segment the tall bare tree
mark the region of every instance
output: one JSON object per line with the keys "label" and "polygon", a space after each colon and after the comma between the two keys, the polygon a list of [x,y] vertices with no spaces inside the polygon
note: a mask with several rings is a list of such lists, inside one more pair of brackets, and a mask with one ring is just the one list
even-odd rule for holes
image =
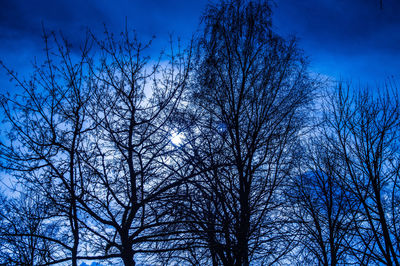
{"label": "tall bare tree", "polygon": [[291,248],[290,227],[283,212],[286,203],[282,191],[291,173],[293,155],[292,151],[306,118],[305,108],[311,102],[314,86],[306,71],[306,66],[301,53],[297,48],[294,40],[287,41],[272,32],[270,5],[268,1],[239,1],[233,0],[210,5],[203,18],[204,34],[199,40],[199,49],[200,57],[191,97],[192,119],[195,123],[189,123],[187,131],[187,142],[182,148],[182,152],[202,174],[182,187],[179,198],[187,198],[182,203],[182,216],[187,226],[197,237],[187,242],[194,251],[184,254],[194,262],[201,257],[208,263],[215,265],[247,265],[251,262],[268,263],[276,262]]}
{"label": "tall bare tree", "polygon": [[87,147],[80,157],[84,164],[85,181],[82,188],[86,193],[79,200],[81,208],[89,217],[85,227],[93,236],[92,243],[99,258],[121,257],[125,265],[135,265],[134,255],[142,253],[155,253],[164,251],[158,244],[168,240],[169,230],[165,230],[172,223],[164,206],[164,199],[169,191],[183,182],[184,178],[178,174],[172,161],[175,148],[171,143],[171,136],[174,130],[169,123],[180,101],[181,96],[186,86],[190,67],[190,54],[179,50],[175,55],[172,50],[166,63],[157,61],[153,64],[145,54],[148,45],[141,43],[126,30],[117,41],[110,33],[105,40],[95,40],[101,52],[99,64],[92,64],[93,85],[94,89],[90,111],[91,119],[96,130],[91,136]]}
{"label": "tall bare tree", "polygon": [[399,143],[399,133],[400,103],[396,90],[388,88],[373,93],[369,90],[351,90],[340,85],[338,89],[329,102],[326,115],[330,130],[325,139],[326,143],[334,148],[330,153],[343,161],[344,171],[336,171],[340,178],[344,188],[355,198],[360,206],[355,214],[357,244],[352,244],[351,249],[361,264],[370,263],[382,263],[388,265],[399,265],[399,228],[398,220],[399,188],[398,183],[400,162]]}
{"label": "tall bare tree", "polygon": [[[45,263],[52,264],[67,262],[77,266],[79,259],[107,259],[120,258],[127,265],[135,265],[134,255],[140,253],[154,253],[163,251],[158,244],[166,241],[173,232],[164,230],[171,222],[164,202],[170,190],[182,183],[185,178],[176,170],[186,166],[173,164],[173,155],[176,147],[171,144],[171,136],[174,130],[169,123],[186,87],[190,66],[190,53],[171,48],[171,53],[152,61],[144,54],[149,45],[140,43],[137,38],[126,30],[119,39],[107,32],[103,41],[90,34],[79,55],[66,40],[58,41],[57,35],[51,35],[54,46],[50,46],[49,36],[45,34],[46,52],[46,62],[42,65],[35,64],[35,71],[30,80],[24,81],[11,71],[9,73],[22,91],[20,95],[3,97],[2,103],[7,125],[11,129],[7,140],[1,144],[2,168],[7,170],[18,179],[21,188],[43,195],[52,205],[53,216],[49,217],[48,222],[57,220],[62,228],[58,234],[47,240],[61,246],[62,251]],[[25,237],[45,238],[38,234]]]}
{"label": "tall bare tree", "polygon": [[[90,47],[86,41],[81,49],[80,55],[76,57],[72,54],[70,44],[64,39],[58,40],[54,34],[47,35],[44,31],[45,51],[45,60],[44,64],[34,63],[34,73],[29,80],[20,79],[14,72],[7,69],[11,77],[15,82],[20,94],[3,97],[1,103],[5,116],[6,126],[10,128],[9,139],[1,144],[2,167],[16,177],[22,189],[43,195],[54,207],[53,219],[57,219],[68,228],[63,236],[59,238],[55,237],[53,242],[62,245],[66,250],[64,254],[60,255],[60,259],[70,258],[72,265],[77,265],[80,239],[79,211],[77,205],[77,199],[82,193],[77,184],[82,181],[80,174],[80,166],[77,154],[82,145],[85,132],[91,130],[84,124],[87,116],[86,107],[90,93],[87,80],[89,70],[87,66],[87,54]],[[53,256],[53,260],[57,261],[57,256]]]}

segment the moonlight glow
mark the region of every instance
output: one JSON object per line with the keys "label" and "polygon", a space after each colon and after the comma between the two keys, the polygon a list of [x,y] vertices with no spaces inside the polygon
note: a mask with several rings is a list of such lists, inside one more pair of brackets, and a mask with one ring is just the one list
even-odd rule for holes
{"label": "moonlight glow", "polygon": [[179,146],[183,144],[182,143],[184,139],[184,135],[181,133],[172,133],[171,137],[171,141],[175,146]]}

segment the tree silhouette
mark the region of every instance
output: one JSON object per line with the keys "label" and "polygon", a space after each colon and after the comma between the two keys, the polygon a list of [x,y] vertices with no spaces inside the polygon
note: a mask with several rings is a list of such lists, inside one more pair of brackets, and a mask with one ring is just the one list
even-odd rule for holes
{"label": "tree silhouette", "polygon": [[52,215],[50,211],[49,204],[39,196],[35,195],[23,194],[20,198],[7,200],[3,195],[1,200],[2,208],[0,215],[0,260],[2,264],[13,265],[42,265],[52,261],[55,253],[60,252],[60,246],[57,240],[53,238],[57,231],[57,222],[44,224],[47,219]]}
{"label": "tree silhouette", "polygon": [[307,74],[301,53],[296,47],[294,40],[286,41],[271,31],[271,13],[269,3],[254,1],[225,1],[209,7],[204,17],[204,34],[199,40],[200,59],[196,71],[196,79],[191,89],[191,108],[195,123],[188,128],[188,144],[183,148],[188,160],[192,162],[194,168],[203,173],[183,187],[180,196],[183,200],[181,218],[186,221],[188,229],[196,235],[194,240],[187,241],[192,248],[198,247],[198,251],[194,253],[194,262],[197,254],[205,254],[206,263],[217,265],[248,265],[250,261],[262,263],[274,263],[290,250],[292,242],[289,232],[291,228],[284,213],[285,199],[281,194],[292,171],[293,149],[305,121],[304,109],[311,101],[314,85]]}
{"label": "tree silhouette", "polygon": [[[81,214],[77,205],[78,199],[83,193],[78,183],[82,182],[81,165],[78,155],[84,141],[84,134],[91,130],[85,122],[87,116],[86,107],[90,93],[90,89],[85,81],[88,71],[87,64],[88,42],[84,43],[80,56],[77,60],[73,60],[70,46],[66,40],[59,41],[55,36],[44,33],[45,49],[45,61],[42,65],[34,64],[35,72],[29,80],[20,80],[14,72],[8,71],[10,75],[22,92],[14,97],[4,96],[1,102],[8,125],[11,129],[8,142],[1,143],[2,166],[16,176],[23,189],[34,191],[30,194],[40,194],[53,205],[53,214],[51,219],[57,219],[66,229],[66,234],[58,239],[55,237],[53,242],[59,244],[66,249],[65,254],[70,258],[72,265],[77,265],[78,250],[80,242],[80,229],[79,218]],[[54,42],[56,52],[52,53],[49,44],[51,38]],[[64,253],[59,256],[64,259]],[[52,257],[57,261],[57,255]]]}
{"label": "tree silhouette", "polygon": [[[188,77],[191,53],[171,53],[167,64],[149,63],[149,58],[143,55],[148,45],[143,45],[126,30],[117,41],[112,34],[107,33],[103,41],[92,35],[88,37],[79,57],[72,53],[70,44],[64,39],[60,43],[54,34],[55,50],[48,46],[49,38],[45,35],[47,59],[44,65],[38,65],[30,81],[21,81],[13,72],[8,71],[24,92],[18,97],[4,97],[2,103],[7,123],[11,126],[10,141],[1,144],[2,167],[14,175],[23,187],[44,196],[53,206],[53,214],[49,221],[58,220],[63,232],[49,240],[60,245],[65,250],[50,258],[49,265],[69,261],[76,266],[78,259],[102,259],[121,258],[126,265],[135,265],[134,254],[142,252],[161,252],[156,243],[165,240],[166,234],[162,229],[172,222],[167,219],[168,214],[163,207],[164,194],[181,183],[184,177],[175,174],[177,170],[170,162],[175,149],[170,141],[172,130],[168,122],[178,105]],[[38,234],[26,237],[45,238]]]}
{"label": "tree silhouette", "polygon": [[316,95],[322,82],[307,70],[307,62],[295,39],[285,39],[274,32],[271,19],[271,2],[266,0],[224,0],[208,6],[202,18],[201,31],[186,50],[170,40],[170,50],[154,58],[149,49],[151,42],[142,43],[134,33],[127,30],[116,36],[106,30],[102,38],[89,32],[80,49],[75,48],[60,34],[44,34],[45,50],[44,63],[34,63],[34,71],[29,79],[23,79],[3,65],[17,87],[15,95],[2,95],[0,102],[4,117],[0,147],[0,168],[15,180],[12,192],[1,196],[0,223],[0,264],[27,265],[79,264],[81,260],[94,260],[135,266],[137,262],[155,265],[225,265],[308,264],[334,265],[345,264],[374,264],[399,265],[400,249],[399,217],[400,125],[399,99],[396,90],[388,87],[376,93],[344,87],[340,82],[335,92]]}
{"label": "tree silhouette", "polygon": [[340,84],[337,93],[331,98],[326,116],[331,130],[329,137],[325,141],[334,147],[333,154],[343,161],[346,175],[341,174],[340,178],[344,188],[356,198],[360,207],[355,214],[356,228],[356,236],[359,240],[359,244],[351,247],[362,265],[370,261],[374,263],[383,263],[389,265],[399,265],[398,232],[398,186],[399,152],[398,146],[399,136],[399,101],[396,92],[387,88],[377,95],[373,95],[367,90],[355,90],[351,92]]}
{"label": "tree silhouette", "polygon": [[[327,136],[324,130],[318,130],[315,137],[310,137],[306,142],[308,147],[304,147],[305,155],[300,158],[298,163],[299,175],[293,177],[293,182],[288,191],[288,198],[292,206],[291,212],[293,220],[299,227],[299,236],[297,246],[301,255],[297,259],[300,263],[326,265],[337,265],[355,262],[350,246],[356,244],[354,235],[356,226],[355,221],[356,213],[360,204],[344,187],[342,183],[342,177],[347,175],[346,171],[343,167],[344,162],[335,155],[334,148],[325,138]],[[327,131],[331,131],[328,127]]]}

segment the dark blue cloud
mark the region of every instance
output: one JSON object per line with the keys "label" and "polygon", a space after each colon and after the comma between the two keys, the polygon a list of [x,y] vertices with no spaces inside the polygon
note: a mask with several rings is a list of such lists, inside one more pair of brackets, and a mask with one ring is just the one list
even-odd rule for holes
{"label": "dark blue cloud", "polygon": [[[299,45],[310,58],[312,70],[337,78],[364,80],[369,82],[382,81],[389,75],[399,76],[400,62],[400,0],[383,0],[383,9],[380,8],[379,0],[275,0],[274,15],[275,29],[283,35],[295,34],[299,39]],[[118,33],[124,29],[126,20],[129,27],[136,30],[140,39],[149,41],[155,34],[154,52],[167,46],[169,33],[173,33],[185,40],[189,39],[198,26],[200,16],[209,0],[186,1],[182,0],[61,0],[38,0],[34,1],[20,0],[1,0],[0,5],[0,60],[22,73],[28,71],[33,57],[41,54],[43,46],[42,37],[42,22],[48,30],[61,31],[77,49],[88,27],[97,34],[103,33],[105,23],[110,31]],[[4,88],[5,81],[4,73],[0,72],[0,87]]]}
{"label": "dark blue cloud", "polygon": [[400,15],[400,0],[384,0],[381,10],[379,0],[304,0],[300,1],[280,0],[277,4],[275,15],[275,27],[286,34],[294,33],[300,38],[300,45],[311,58],[311,64],[314,70],[332,76],[337,79],[353,79],[371,83],[380,82],[393,75],[399,78],[400,60]]}
{"label": "dark blue cloud", "polygon": [[73,42],[84,36],[85,28],[102,32],[104,23],[111,31],[119,32],[123,30],[126,21],[130,28],[136,29],[144,38],[150,39],[155,35],[164,36],[174,32],[178,35],[182,32],[185,36],[195,28],[198,23],[200,14],[207,3],[203,0],[191,2],[180,0],[163,1],[159,0],[139,1],[119,0],[115,1],[101,0],[59,0],[55,1],[45,0],[36,1],[16,0],[3,0],[0,10],[0,41],[28,39],[35,42],[40,40],[42,33],[42,24],[49,30],[62,31]]}
{"label": "dark blue cloud", "polygon": [[94,1],[79,1],[75,0],[67,1],[63,0],[59,1],[35,1],[13,0],[6,0],[2,2],[6,5],[0,9],[0,40],[16,40],[27,39],[36,42],[41,40],[42,32],[42,25],[51,30],[61,30],[72,37],[77,37],[76,35],[84,27],[93,25],[98,20],[101,24],[101,20],[105,19],[107,14],[103,12]]}
{"label": "dark blue cloud", "polygon": [[[157,53],[163,48],[168,47],[169,34],[181,36],[183,40],[189,39],[196,28],[201,14],[208,0],[189,1],[179,0],[150,0],[146,1],[138,0],[53,0],[38,0],[34,1],[20,0],[1,0],[0,5],[0,60],[10,67],[23,74],[31,70],[31,63],[34,57],[40,58],[43,53],[43,24],[47,32],[60,30],[77,51],[88,29],[98,35],[104,33],[104,24],[109,31],[116,33],[122,32],[127,24],[130,29],[135,29],[140,40],[147,42],[156,36],[152,52]],[[0,91],[11,87],[4,72],[0,70]]]}

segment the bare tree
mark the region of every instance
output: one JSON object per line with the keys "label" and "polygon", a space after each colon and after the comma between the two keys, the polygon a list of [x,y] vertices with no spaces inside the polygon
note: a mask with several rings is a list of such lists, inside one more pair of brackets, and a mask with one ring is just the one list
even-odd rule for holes
{"label": "bare tree", "polygon": [[200,57],[189,106],[193,109],[189,120],[196,123],[189,123],[186,130],[187,142],[182,148],[182,152],[198,171],[203,173],[183,185],[179,197],[183,199],[180,214],[186,223],[186,227],[196,236],[186,242],[192,248],[181,256],[189,259],[194,263],[203,258],[207,263],[215,265],[247,265],[251,262],[270,263],[278,261],[292,247],[290,226],[284,213],[286,203],[282,191],[292,171],[293,148],[304,124],[306,116],[304,110],[311,101],[314,85],[307,75],[305,64],[300,51],[296,47],[294,40],[287,41],[273,33],[271,29],[271,14],[269,1],[224,1],[218,4],[210,6],[204,16],[204,34],[199,40],[199,49]]}
{"label": "bare tree", "polygon": [[[11,96],[5,94],[1,99],[8,134],[0,145],[1,168],[16,178],[22,200],[4,199],[4,207],[0,212],[0,257],[4,263],[43,265],[67,263],[78,266],[79,260],[121,260],[126,265],[135,265],[136,261],[163,264],[172,263],[226,265],[272,264],[291,259],[290,254],[299,254],[309,260],[295,259],[300,262],[334,265],[346,263],[399,265],[400,247],[399,211],[400,207],[399,182],[400,161],[399,144],[400,109],[398,94],[388,90],[375,96],[363,91],[351,93],[340,85],[336,94],[328,97],[323,116],[323,125],[306,148],[302,151],[310,109],[318,83],[308,74],[305,60],[294,39],[287,40],[272,32],[270,1],[232,0],[209,6],[203,18],[203,33],[197,40],[195,62],[191,48],[182,50],[171,41],[171,51],[154,60],[146,54],[151,43],[142,43],[127,29],[118,38],[106,31],[104,40],[90,34],[79,51],[62,38],[45,34],[46,56],[44,64],[35,64],[35,72],[27,81],[5,68],[22,93]],[[180,141],[171,141],[177,135],[182,137]]]}
{"label": "bare tree", "polygon": [[[65,256],[71,260],[72,265],[77,265],[77,258],[79,251],[80,236],[79,213],[77,205],[77,199],[81,193],[77,184],[80,180],[80,166],[77,157],[78,151],[81,147],[85,132],[89,130],[84,124],[86,116],[86,104],[90,96],[87,79],[88,71],[86,59],[89,48],[87,41],[82,47],[80,55],[75,61],[71,51],[71,47],[65,39],[59,41],[54,34],[48,35],[44,31],[45,51],[45,61],[42,65],[34,63],[35,72],[29,80],[18,78],[16,74],[5,67],[12,79],[16,82],[17,88],[22,93],[11,96],[4,96],[1,102],[6,119],[6,126],[11,128],[7,141],[1,144],[2,167],[16,177],[20,184],[21,189],[30,190],[42,195],[55,206],[53,219],[57,219],[68,228],[62,239],[55,237],[54,242],[62,245],[67,251],[59,258],[65,260]],[[50,41],[53,41],[54,47],[50,47]],[[53,260],[57,261],[57,256],[53,256]]]}
{"label": "bare tree", "polygon": [[399,243],[398,212],[399,196],[398,183],[400,162],[399,158],[399,99],[396,91],[386,88],[373,94],[368,90],[355,90],[351,92],[350,88],[345,88],[340,84],[335,96],[329,101],[328,110],[326,117],[330,127],[330,133],[325,141],[334,148],[331,153],[342,160],[345,171],[336,171],[345,189],[357,200],[360,207],[355,214],[357,244],[351,244],[351,250],[362,265],[369,262],[399,265]]}
{"label": "bare tree", "polygon": [[299,174],[291,179],[294,181],[287,191],[288,198],[292,206],[292,215],[293,221],[299,225],[299,236],[297,240],[297,249],[294,253],[298,262],[309,264],[328,265],[338,265],[351,263],[355,261],[351,249],[351,245],[357,244],[354,240],[355,226],[355,216],[360,204],[344,187],[342,180],[342,176],[347,176],[343,161],[337,157],[331,144],[333,144],[326,141],[327,132],[323,130],[316,130],[315,135],[305,140],[307,146],[302,149],[303,155],[300,154],[298,164]]}
{"label": "bare tree", "polygon": [[[159,242],[168,242],[169,235],[178,234],[168,229],[170,224],[177,223],[168,219],[168,210],[164,207],[169,191],[191,176],[182,176],[178,169],[186,166],[174,164],[173,159],[175,148],[170,142],[173,129],[169,123],[186,86],[190,67],[190,53],[171,48],[171,53],[152,61],[144,54],[149,45],[141,43],[126,30],[118,40],[111,34],[107,33],[103,41],[92,35],[87,39],[79,56],[66,40],[59,41],[53,34],[54,48],[48,45],[48,36],[45,34],[46,50],[46,60],[44,65],[35,65],[35,72],[29,81],[20,80],[12,71],[8,72],[22,90],[21,95],[3,97],[2,104],[10,130],[9,140],[1,144],[2,167],[15,175],[21,187],[42,195],[54,205],[51,221],[57,220],[62,228],[50,241],[61,246],[62,250],[45,263],[52,264],[67,262],[77,265],[79,259],[122,259],[125,265],[135,265],[134,255],[140,253],[154,253],[168,251],[161,248]],[[38,234],[25,237],[45,238]]]}
{"label": "bare tree", "polygon": [[53,235],[57,233],[57,223],[48,223],[48,219],[51,215],[50,211],[52,208],[46,200],[37,195],[22,194],[18,197],[8,199],[2,196],[1,201],[2,208],[0,215],[0,263],[6,265],[42,265],[51,262],[56,254],[60,251],[60,245],[54,242]]}
{"label": "bare tree", "polygon": [[171,143],[172,128],[169,123],[175,110],[180,103],[180,98],[186,86],[189,73],[190,55],[178,51],[176,55],[172,51],[166,63],[157,61],[153,65],[144,54],[148,45],[143,45],[133,36],[126,30],[118,41],[109,33],[104,41],[95,39],[101,52],[99,63],[91,65],[94,90],[90,110],[91,119],[96,131],[91,136],[86,149],[80,155],[80,159],[86,164],[83,168],[85,179],[81,189],[85,191],[83,197],[79,198],[80,207],[88,216],[88,222],[83,224],[92,236],[91,243],[98,258],[109,258],[118,257],[122,259],[125,265],[135,265],[134,255],[142,253],[154,253],[166,251],[158,246],[160,242],[168,241],[168,236],[175,233],[166,230],[171,223],[167,210],[163,205],[169,191],[183,182],[184,177],[177,174],[176,166],[172,162],[175,148]]}

